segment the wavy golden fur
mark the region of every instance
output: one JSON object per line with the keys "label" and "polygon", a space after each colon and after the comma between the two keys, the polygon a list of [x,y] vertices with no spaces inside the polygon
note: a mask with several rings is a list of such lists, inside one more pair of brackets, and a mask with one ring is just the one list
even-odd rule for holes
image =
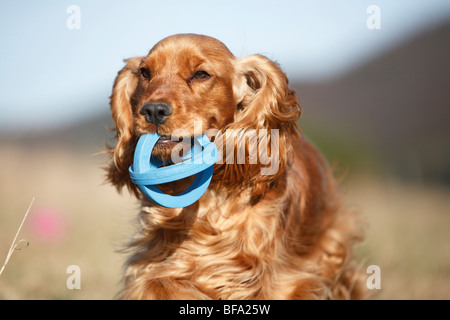
{"label": "wavy golden fur", "polygon": [[[129,249],[132,253],[126,265],[123,289],[120,294],[121,299],[347,299],[361,297],[360,274],[352,259],[352,246],[362,238],[357,215],[343,209],[331,171],[319,152],[300,134],[296,124],[301,112],[295,92],[288,88],[288,80],[277,64],[260,55],[237,58],[218,40],[205,36],[185,34],[168,37],[161,41],[144,57],[136,57],[126,60],[126,66],[118,73],[111,98],[111,108],[116,127],[117,145],[109,150],[112,159],[107,171],[107,179],[120,190],[125,186],[141,200],[140,229]],[[195,203],[185,208],[171,209],[159,206],[144,198],[130,179],[128,172],[138,138],[144,133],[157,132],[162,136],[169,136],[179,127],[194,135],[194,121],[201,121],[203,132],[212,128],[222,132],[233,132],[233,137],[242,137],[250,130],[266,129],[265,146],[258,146],[251,142],[235,145],[232,153],[228,150],[221,154],[224,163],[215,165],[213,179],[206,193]],[[236,164],[224,161],[228,157],[234,157],[241,152],[260,152],[267,150],[278,159],[278,170],[274,174],[264,175],[260,172],[264,166],[261,162]],[[173,112],[164,123],[153,123],[140,113],[142,106],[149,102],[163,102],[171,106]],[[182,191],[193,179],[188,179],[159,186],[165,191],[172,194]],[[172,144],[158,144],[151,155],[164,158],[170,153]],[[223,150],[229,135],[215,141],[219,150]],[[277,145],[271,144],[271,129],[278,129]]]}

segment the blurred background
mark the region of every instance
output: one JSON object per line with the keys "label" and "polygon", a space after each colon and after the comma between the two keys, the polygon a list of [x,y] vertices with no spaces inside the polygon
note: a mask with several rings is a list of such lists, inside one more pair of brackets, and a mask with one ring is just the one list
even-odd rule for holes
{"label": "blurred background", "polygon": [[[371,291],[374,299],[450,299],[450,293],[450,111],[450,2],[446,0],[428,0],[264,1],[59,1],[3,0],[0,7],[0,267],[31,199],[37,198],[18,238],[29,241],[29,248],[15,252],[0,278],[0,299],[113,299],[120,286],[121,267],[127,255],[119,252],[132,235],[139,205],[126,191],[121,195],[104,182],[105,156],[97,154],[107,143],[114,144],[108,101],[114,79],[125,58],[145,55],[156,42],[174,33],[196,33],[210,35],[224,42],[237,57],[258,53],[278,62],[289,78],[291,87],[297,91],[303,111],[300,125],[304,134],[320,148],[342,180],[341,188],[348,206],[360,212],[367,222],[366,239],[356,250],[362,269],[377,264],[381,270],[381,289]],[[69,290],[66,285],[69,265],[78,265],[81,271],[81,289]]]}

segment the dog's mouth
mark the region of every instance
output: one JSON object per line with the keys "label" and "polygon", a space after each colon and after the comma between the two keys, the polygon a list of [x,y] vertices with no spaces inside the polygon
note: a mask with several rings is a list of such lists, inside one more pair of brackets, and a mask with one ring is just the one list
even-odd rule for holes
{"label": "dog's mouth", "polygon": [[156,143],[152,151],[152,156],[162,160],[165,165],[176,163],[177,161],[174,160],[173,157],[177,158],[182,157],[186,155],[187,150],[190,150],[194,143],[194,138],[189,136],[181,138],[181,137],[170,136],[162,135]]}
{"label": "dog's mouth", "polygon": [[164,148],[168,148],[170,149],[174,147],[180,143],[193,145],[194,141],[194,137],[183,137],[185,138],[170,136],[161,136],[159,140],[156,142],[155,147]]}
{"label": "dog's mouth", "polygon": [[155,147],[162,148],[171,148],[175,146],[178,143],[179,139],[172,139],[171,137],[167,136],[161,136],[159,140],[156,143]]}

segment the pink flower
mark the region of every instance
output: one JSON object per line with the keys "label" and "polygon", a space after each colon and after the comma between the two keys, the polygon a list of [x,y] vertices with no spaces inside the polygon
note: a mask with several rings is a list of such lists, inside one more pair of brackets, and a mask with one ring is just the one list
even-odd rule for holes
{"label": "pink flower", "polygon": [[60,240],[67,235],[67,224],[65,219],[62,213],[58,210],[53,209],[46,207],[42,207],[34,210],[30,213],[30,224],[31,232],[34,236],[40,240],[49,241],[55,241]]}

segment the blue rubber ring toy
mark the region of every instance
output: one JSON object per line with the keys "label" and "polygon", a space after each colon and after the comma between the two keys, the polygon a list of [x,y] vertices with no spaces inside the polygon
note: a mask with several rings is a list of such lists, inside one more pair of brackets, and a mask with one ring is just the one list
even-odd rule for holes
{"label": "blue rubber ring toy", "polygon": [[[161,167],[161,163],[156,160],[151,158],[152,151],[156,143],[161,137],[157,134],[145,134],[140,137],[135,150],[134,159],[134,163],[130,166],[129,171],[131,179],[139,188],[146,197],[155,203],[170,208],[180,208],[188,206],[197,201],[204,193],[210,184],[213,173],[214,165],[218,159],[218,151],[216,145],[210,141],[206,135],[194,138],[194,144],[189,153],[182,158],[183,161],[172,165]],[[179,180],[196,174],[196,176],[189,188],[180,194],[171,196],[161,191],[156,185]]]}

